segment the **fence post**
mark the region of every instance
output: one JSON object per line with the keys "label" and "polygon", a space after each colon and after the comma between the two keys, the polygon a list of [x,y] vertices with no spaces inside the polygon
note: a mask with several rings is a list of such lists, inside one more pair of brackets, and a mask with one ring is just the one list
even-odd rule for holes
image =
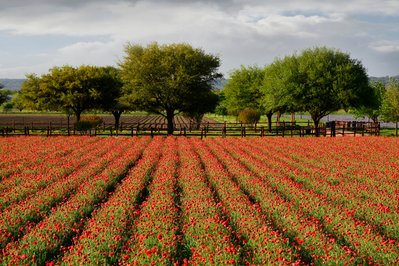
{"label": "fence post", "polygon": [[283,121],[282,133],[282,137],[284,137],[285,129],[285,121]]}
{"label": "fence post", "polygon": [[69,127],[70,126],[69,115],[67,118],[67,132],[68,136],[70,136],[70,132]]}
{"label": "fence post", "polygon": [[241,124],[241,137],[243,137],[243,132],[242,121]]}
{"label": "fence post", "polygon": [[342,135],[345,136],[345,121],[343,124],[343,130]]}
{"label": "fence post", "polygon": [[138,136],[139,127],[137,125],[136,130],[136,136]]}
{"label": "fence post", "polygon": [[291,138],[293,135],[293,123],[291,123]]}
{"label": "fence post", "polygon": [[182,135],[182,128],[180,127],[179,137],[180,136]]}
{"label": "fence post", "polygon": [[209,132],[209,122],[207,122],[207,132]]}
{"label": "fence post", "polygon": [[201,128],[201,140],[203,137],[203,128]]}
{"label": "fence post", "polygon": [[261,127],[261,137],[264,137],[264,127]]}
{"label": "fence post", "polygon": [[189,122],[189,132],[191,132],[191,119]]}
{"label": "fence post", "polygon": [[133,137],[133,125],[131,128],[131,137]]}
{"label": "fence post", "polygon": [[150,126],[151,138],[153,138],[153,130],[152,126]]}
{"label": "fence post", "polygon": [[30,135],[29,131],[29,127],[27,127],[27,135]]}
{"label": "fence post", "polygon": [[380,122],[376,122],[378,123],[378,137],[380,134]]}
{"label": "fence post", "polygon": [[362,138],[364,136],[364,132],[365,126],[363,122],[362,127]]}
{"label": "fence post", "polygon": [[257,129],[257,120],[255,123],[254,129],[256,134],[257,130],[256,127]]}
{"label": "fence post", "polygon": [[356,136],[356,131],[357,123],[355,120],[354,125],[354,136]]}
{"label": "fence post", "polygon": [[31,122],[31,130],[33,133],[33,122]]}
{"label": "fence post", "polygon": [[103,122],[103,133],[105,130],[105,122]]}
{"label": "fence post", "polygon": [[49,123],[49,136],[53,135],[52,134],[52,126],[50,121]]}
{"label": "fence post", "polygon": [[186,127],[184,127],[184,136],[186,136]]}
{"label": "fence post", "polygon": [[49,127],[48,125],[46,132],[46,137],[49,137]]}
{"label": "fence post", "polygon": [[280,124],[276,122],[276,136],[278,136],[278,124]]}
{"label": "fence post", "polygon": [[13,133],[15,133],[15,124],[13,120]]}

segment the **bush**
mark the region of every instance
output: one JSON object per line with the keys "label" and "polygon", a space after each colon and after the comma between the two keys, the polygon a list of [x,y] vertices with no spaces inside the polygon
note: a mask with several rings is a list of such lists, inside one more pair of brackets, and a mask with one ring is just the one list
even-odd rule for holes
{"label": "bush", "polygon": [[251,124],[253,124],[259,121],[261,116],[261,113],[258,111],[250,109],[245,109],[241,111],[238,116],[239,116],[239,120],[244,123]]}
{"label": "bush", "polygon": [[90,123],[92,128],[96,128],[103,123],[103,119],[97,116],[88,116],[81,119],[82,122],[88,122]]}
{"label": "bush", "polygon": [[75,125],[76,130],[81,131],[86,131],[91,129],[92,127],[92,126],[91,122],[85,121],[78,121],[80,122],[75,122],[74,127]]}

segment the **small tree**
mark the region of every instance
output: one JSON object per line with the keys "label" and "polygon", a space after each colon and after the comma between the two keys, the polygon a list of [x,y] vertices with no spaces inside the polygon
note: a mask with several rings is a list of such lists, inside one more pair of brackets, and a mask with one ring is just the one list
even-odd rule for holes
{"label": "small tree", "polygon": [[24,108],[24,107],[21,101],[20,102],[20,98],[19,95],[16,95],[16,96],[12,98],[11,103],[13,104],[14,108],[18,109],[21,113],[22,111]]}
{"label": "small tree", "polygon": [[13,104],[9,102],[5,103],[3,105],[3,111],[8,112],[12,110],[13,108]]}
{"label": "small tree", "polygon": [[377,81],[371,80],[370,84],[370,91],[372,92],[369,96],[369,103],[368,105],[364,105],[364,104],[359,107],[355,109],[355,113],[354,117],[359,119],[359,117],[363,118],[366,116],[371,119],[374,123],[378,122],[378,118],[381,114],[381,106],[383,98],[383,95],[386,89],[386,82],[382,79]]}
{"label": "small tree", "polygon": [[190,120],[194,128],[199,129],[200,129],[201,123],[205,113],[214,112],[216,106],[217,106],[219,98],[215,93],[211,92],[207,92],[207,93],[198,94],[193,101],[190,102],[189,105],[184,107],[186,111],[182,113],[184,117]]}
{"label": "small tree", "polygon": [[390,84],[388,84],[387,89],[383,95],[382,103],[381,106],[381,110],[382,120],[385,122],[391,122],[395,123],[395,136],[398,136],[398,132],[399,112],[399,80],[396,80],[392,78],[390,78]]}
{"label": "small tree", "polygon": [[224,90],[217,92],[216,91],[216,96],[217,95],[219,99],[218,98],[218,103],[216,107],[215,108],[214,112],[215,114],[223,116],[223,119],[228,113],[227,108],[225,100],[225,96],[224,91]]}
{"label": "small tree", "polygon": [[113,101],[117,94],[117,92],[114,79],[110,76],[105,68],[101,67],[83,65],[76,68],[67,65],[62,67],[53,67],[48,74],[43,74],[40,78],[33,74],[26,74],[27,80],[22,84],[21,93],[21,99],[24,105],[30,109],[37,110],[49,110],[72,109],[76,117],[76,121],[80,121],[80,117],[83,112],[91,109],[100,108],[103,103],[107,101]]}
{"label": "small tree", "polygon": [[97,116],[89,116],[82,118],[81,121],[89,122],[90,123],[92,128],[96,128],[103,123],[103,119]]}
{"label": "small tree", "polygon": [[261,103],[261,99],[263,94],[261,87],[264,76],[264,69],[256,65],[244,67],[246,66],[241,65],[239,69],[234,69],[228,72],[229,76],[228,82],[225,84],[225,88],[223,91],[225,97],[224,104],[226,106],[228,114],[236,117],[236,119],[241,111],[247,108],[257,110],[263,112],[263,107]]}
{"label": "small tree", "polygon": [[259,122],[261,115],[261,114],[259,111],[251,109],[243,109],[239,114],[239,120],[244,123],[248,124],[252,124],[251,125],[256,123]]}

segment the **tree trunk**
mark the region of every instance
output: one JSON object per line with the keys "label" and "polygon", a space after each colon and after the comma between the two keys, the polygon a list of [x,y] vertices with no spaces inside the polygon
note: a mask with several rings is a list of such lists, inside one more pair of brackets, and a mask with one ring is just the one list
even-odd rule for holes
{"label": "tree trunk", "polygon": [[75,114],[76,121],[74,122],[79,122],[81,118],[81,113],[83,112],[79,111],[76,111]]}
{"label": "tree trunk", "polygon": [[113,114],[115,121],[115,125],[119,125],[120,118],[122,113],[124,112],[122,111],[112,111],[111,113]]}
{"label": "tree trunk", "polygon": [[167,110],[167,127],[168,135],[173,135],[174,128],[173,121],[174,115],[174,111],[171,111]]}
{"label": "tree trunk", "polygon": [[311,116],[312,118],[315,131],[315,136],[318,137],[319,137],[319,129],[318,129],[320,118],[318,118]]}
{"label": "tree trunk", "polygon": [[271,130],[272,126],[272,117],[273,113],[271,112],[267,113],[266,113],[268,124],[268,131],[271,132],[272,128]]}

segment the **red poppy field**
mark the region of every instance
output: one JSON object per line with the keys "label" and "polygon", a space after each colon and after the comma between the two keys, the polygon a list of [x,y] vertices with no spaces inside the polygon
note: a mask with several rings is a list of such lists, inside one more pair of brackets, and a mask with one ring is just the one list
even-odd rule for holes
{"label": "red poppy field", "polygon": [[325,265],[399,265],[399,141],[395,138],[374,137],[344,138],[210,138],[163,137],[121,138],[65,137],[48,138],[36,137],[0,138],[0,265]]}

